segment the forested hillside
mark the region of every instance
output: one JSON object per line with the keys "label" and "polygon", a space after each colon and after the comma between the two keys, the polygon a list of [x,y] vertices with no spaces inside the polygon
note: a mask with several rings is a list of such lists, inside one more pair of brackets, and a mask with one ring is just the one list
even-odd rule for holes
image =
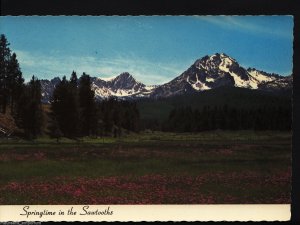
{"label": "forested hillside", "polygon": [[183,132],[184,131],[199,131],[215,129],[271,129],[287,130],[291,129],[292,97],[291,91],[287,91],[274,93],[256,90],[251,90],[242,88],[230,87],[222,87],[212,90],[204,91],[200,93],[189,94],[155,100],[148,99],[139,101],[138,105],[140,112],[143,128]]}

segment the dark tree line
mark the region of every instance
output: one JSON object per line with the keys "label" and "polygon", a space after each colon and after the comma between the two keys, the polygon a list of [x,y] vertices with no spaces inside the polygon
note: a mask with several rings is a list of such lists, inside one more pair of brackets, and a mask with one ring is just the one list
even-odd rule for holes
{"label": "dark tree line", "polygon": [[24,131],[23,134],[26,138],[33,138],[41,133],[41,129],[43,118],[42,119],[41,96],[41,88],[39,80],[33,76],[29,83],[25,84],[23,79],[21,70],[15,53],[11,53],[8,42],[5,35],[1,34],[0,41],[0,113],[4,114],[8,113],[12,115],[15,121],[16,125]]}
{"label": "dark tree line", "polygon": [[101,135],[106,134],[112,134],[116,137],[121,135],[123,129],[129,131],[138,132],[140,127],[140,117],[136,102],[124,101],[119,100],[116,98],[111,98],[98,103],[98,118],[100,119],[98,123],[98,128]]}
{"label": "dark tree line", "polygon": [[78,80],[76,73],[74,70],[69,80],[64,76],[61,81],[56,87],[53,93],[49,115],[50,120],[49,125],[49,135],[55,138],[63,136],[70,138],[75,138],[85,136],[94,136],[113,135],[116,137],[121,135],[123,130],[138,131],[139,115],[136,104],[132,102],[122,101],[113,98],[99,102],[96,101],[94,92],[91,87],[91,80],[90,76],[84,73],[82,75]]}
{"label": "dark tree line", "polygon": [[94,91],[91,90],[91,85],[90,76],[84,73],[82,75],[79,80],[77,77],[76,72],[73,71],[69,80],[64,76],[61,81],[54,90],[52,97],[51,104],[51,108],[49,114],[50,121],[49,126],[50,135],[53,137],[58,137],[63,136],[71,138],[75,138],[81,136],[87,136],[96,134],[96,124],[97,119],[96,110],[96,105],[94,97]]}
{"label": "dark tree line", "polygon": [[221,107],[214,106],[216,107],[204,106],[201,110],[197,109],[193,109],[190,107],[183,107],[174,109],[170,112],[168,120],[163,125],[163,130],[177,132],[195,132],[218,129],[231,130],[251,129],[256,130],[291,130],[291,107],[277,106],[264,106],[248,109],[250,108],[228,107],[226,104]]}

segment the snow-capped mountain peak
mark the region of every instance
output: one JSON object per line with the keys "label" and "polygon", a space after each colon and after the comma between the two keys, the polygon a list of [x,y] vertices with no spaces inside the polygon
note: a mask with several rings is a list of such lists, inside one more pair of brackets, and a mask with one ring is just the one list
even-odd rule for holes
{"label": "snow-capped mountain peak", "polygon": [[218,69],[223,69],[228,72],[228,68],[233,64],[237,64],[236,60],[230,57],[224,53],[218,54],[220,53],[216,53],[216,54],[209,56],[207,55],[200,59],[196,60],[194,64],[196,68],[201,69],[211,70]]}
{"label": "snow-capped mountain peak", "polygon": [[[152,96],[156,97],[169,96],[190,92],[197,92],[216,88],[222,86],[229,86],[253,89],[261,89],[268,90],[268,88],[275,90],[277,88],[290,88],[292,78],[271,74],[254,69],[245,69],[233,58],[223,53],[217,53],[210,56],[207,55],[202,58],[197,60],[185,71],[178,77],[154,90]],[[289,82],[285,80],[289,78]]]}
{"label": "snow-capped mountain peak", "polygon": [[122,97],[134,96],[140,94],[140,95],[144,93],[148,95],[149,89],[143,83],[136,81],[136,80],[132,75],[127,72],[125,72],[115,77],[107,78],[92,78],[92,88],[95,92],[96,98],[103,99],[103,98],[107,98],[111,96]]}

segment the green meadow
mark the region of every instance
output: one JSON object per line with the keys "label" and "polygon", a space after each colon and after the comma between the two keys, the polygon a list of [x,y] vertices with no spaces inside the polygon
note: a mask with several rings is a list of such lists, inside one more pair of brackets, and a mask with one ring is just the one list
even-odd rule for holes
{"label": "green meadow", "polygon": [[39,138],[34,141],[16,140],[1,140],[0,149],[0,204],[156,204],[221,204],[258,203],[262,204],[277,203],[290,203],[291,175],[291,132],[263,131],[259,132],[249,131],[212,131],[197,133],[184,133],[144,132],[138,134],[132,133],[119,138],[106,137],[100,138],[85,138],[77,140],[65,139],[57,140],[46,137]]}

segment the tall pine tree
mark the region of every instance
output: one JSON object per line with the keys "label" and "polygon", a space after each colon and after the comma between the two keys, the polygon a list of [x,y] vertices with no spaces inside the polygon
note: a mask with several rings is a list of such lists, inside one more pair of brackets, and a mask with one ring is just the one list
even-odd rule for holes
{"label": "tall pine tree", "polygon": [[77,92],[77,87],[72,81],[68,81],[64,75],[62,80],[56,87],[54,90],[51,102],[51,108],[52,114],[51,114],[53,118],[50,118],[53,123],[57,123],[58,128],[57,129],[61,130],[62,134],[67,137],[71,138],[75,138],[78,133],[78,115]]}
{"label": "tall pine tree", "polygon": [[97,128],[97,114],[96,110],[95,97],[94,99],[95,94],[93,90],[91,88],[91,81],[90,76],[84,73],[82,73],[84,74],[80,77],[78,95],[79,93],[79,109],[80,127],[81,135],[86,136],[88,136],[96,134]]}
{"label": "tall pine tree", "polygon": [[15,103],[22,93],[24,80],[22,76],[22,73],[20,69],[16,54],[14,52],[11,56],[11,51],[9,48],[9,44],[4,34],[2,34],[0,38],[0,112],[5,113],[9,105],[12,113],[13,113],[15,107]]}
{"label": "tall pine tree", "polygon": [[9,92],[7,84],[8,74],[8,65],[10,60],[11,54],[11,52],[8,46],[9,46],[9,44],[4,34],[1,34],[0,41],[0,103],[1,111],[2,113],[6,113],[6,109],[8,104]]}
{"label": "tall pine tree", "polygon": [[69,130],[70,136],[74,137],[78,136],[79,132],[79,122],[78,124],[79,117],[79,113],[78,94],[78,80],[77,75],[75,71],[73,71],[70,78],[68,91],[69,91],[68,95],[69,103],[68,101],[69,113],[69,120],[72,121],[73,121],[71,125],[70,123],[70,132]]}
{"label": "tall pine tree", "polygon": [[17,119],[16,121],[18,126],[24,130],[25,137],[30,139],[35,138],[40,134],[41,134],[41,130],[43,122],[43,117],[41,101],[41,85],[39,80],[34,76],[33,76],[29,83],[25,85],[23,90],[22,95],[18,100],[17,108],[16,109]]}
{"label": "tall pine tree", "polygon": [[8,64],[7,87],[9,91],[9,101],[12,114],[14,112],[15,104],[16,100],[19,99],[22,93],[22,87],[24,83],[24,80],[22,76],[22,72],[21,72],[17,58],[15,53],[13,53]]}

